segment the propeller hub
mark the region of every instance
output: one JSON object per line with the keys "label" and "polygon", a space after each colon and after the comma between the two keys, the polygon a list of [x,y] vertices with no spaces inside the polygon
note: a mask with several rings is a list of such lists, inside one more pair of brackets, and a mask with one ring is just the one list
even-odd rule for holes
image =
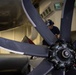
{"label": "propeller hub", "polygon": [[56,68],[64,68],[69,67],[69,66],[74,64],[75,58],[75,52],[72,48],[68,47],[68,45],[69,44],[65,43],[60,45],[58,44],[57,44],[53,46],[51,51],[52,53],[51,54],[53,55],[50,55],[50,60],[54,65]]}
{"label": "propeller hub", "polygon": [[70,53],[69,51],[63,50],[62,52],[62,56],[65,58],[69,58],[71,54]]}

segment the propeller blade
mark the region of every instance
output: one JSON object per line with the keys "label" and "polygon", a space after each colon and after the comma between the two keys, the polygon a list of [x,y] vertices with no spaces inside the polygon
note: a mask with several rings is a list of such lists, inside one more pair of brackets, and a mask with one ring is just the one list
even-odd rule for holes
{"label": "propeller blade", "polygon": [[70,69],[69,71],[66,71],[66,75],[76,75],[76,69],[72,69],[74,68]]}
{"label": "propeller blade", "polygon": [[47,42],[50,46],[51,45],[55,43],[57,39],[56,38],[54,35],[48,28],[41,18],[39,14],[32,4],[30,0],[22,0],[22,5],[25,13],[31,22],[32,24],[42,36]]}
{"label": "propeller blade", "polygon": [[63,8],[62,16],[61,23],[60,34],[60,38],[64,40],[65,41],[70,42],[71,38],[71,32],[72,18],[73,14],[74,4],[75,0],[65,0]]}
{"label": "propeller blade", "polygon": [[48,52],[47,47],[36,45],[31,44],[27,43],[17,42],[18,41],[9,40],[4,38],[0,38],[0,47],[3,48],[4,48],[9,51],[12,52],[19,53],[17,52],[27,55],[29,55],[43,57],[48,57]]}
{"label": "propeller blade", "polygon": [[58,70],[54,70],[52,71],[52,75],[65,75],[65,70],[64,69],[60,69]]}
{"label": "propeller blade", "polygon": [[44,59],[33,71],[28,74],[29,75],[45,75],[49,73],[53,68],[53,65],[46,59]]}

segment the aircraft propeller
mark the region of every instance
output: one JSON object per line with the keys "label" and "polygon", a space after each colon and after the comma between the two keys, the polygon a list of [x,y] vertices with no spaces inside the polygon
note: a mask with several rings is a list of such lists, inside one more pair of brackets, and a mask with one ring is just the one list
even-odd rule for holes
{"label": "aircraft propeller", "polygon": [[[42,46],[35,45],[24,43],[19,42],[10,40],[4,38],[0,38],[0,46],[4,48],[9,49],[9,51],[18,51],[24,53],[26,55],[36,56],[45,58],[33,71],[28,74],[29,75],[46,75],[50,72],[54,72],[52,73],[54,75],[66,75],[66,71],[70,70],[69,69],[69,68],[74,67],[76,54],[74,53],[76,53],[72,45],[69,43],[70,41],[71,26],[72,18],[73,13],[74,5],[75,0],[65,0],[63,9],[63,13],[61,23],[60,35],[60,39],[58,42],[57,39],[54,35],[47,27],[41,18],[36,10],[32,4],[30,0],[22,0],[22,5],[25,13],[33,25],[38,31],[47,42],[50,46],[50,48]],[[57,69],[56,71],[53,69]],[[54,73],[56,72],[57,70],[57,73]]]}

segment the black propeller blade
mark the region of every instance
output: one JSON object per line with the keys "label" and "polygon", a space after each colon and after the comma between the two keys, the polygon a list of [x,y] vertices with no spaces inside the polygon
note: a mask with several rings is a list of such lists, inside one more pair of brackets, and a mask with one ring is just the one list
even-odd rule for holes
{"label": "black propeller blade", "polygon": [[64,69],[60,69],[58,70],[54,70],[52,71],[52,75],[65,75],[65,70]]}
{"label": "black propeller blade", "polygon": [[29,55],[43,57],[48,57],[48,51],[46,47],[42,46],[35,45],[26,43],[19,42],[15,41],[2,38],[0,38],[0,47],[2,47],[8,49],[8,51],[13,52],[17,52],[15,51],[22,52],[24,54]]}
{"label": "black propeller blade", "polygon": [[31,0],[22,0],[22,5],[25,13],[33,25],[43,37],[48,43],[50,45],[54,44],[56,41],[57,40],[53,33],[50,31],[41,18],[39,14],[30,1]]}
{"label": "black propeller blade", "polygon": [[52,64],[51,63],[46,60],[48,59],[44,59],[33,71],[28,74],[29,75],[46,75],[54,68]]}
{"label": "black propeller blade", "polygon": [[65,75],[76,75],[76,69],[73,68],[71,69],[65,73],[67,74]]}
{"label": "black propeller blade", "polygon": [[61,26],[60,33],[61,37],[59,37],[65,41],[69,42],[71,39],[71,27],[72,23],[71,25],[72,21],[72,18],[73,14],[74,4],[75,0],[65,0],[64,5],[63,9],[64,7],[63,12],[61,22]]}

